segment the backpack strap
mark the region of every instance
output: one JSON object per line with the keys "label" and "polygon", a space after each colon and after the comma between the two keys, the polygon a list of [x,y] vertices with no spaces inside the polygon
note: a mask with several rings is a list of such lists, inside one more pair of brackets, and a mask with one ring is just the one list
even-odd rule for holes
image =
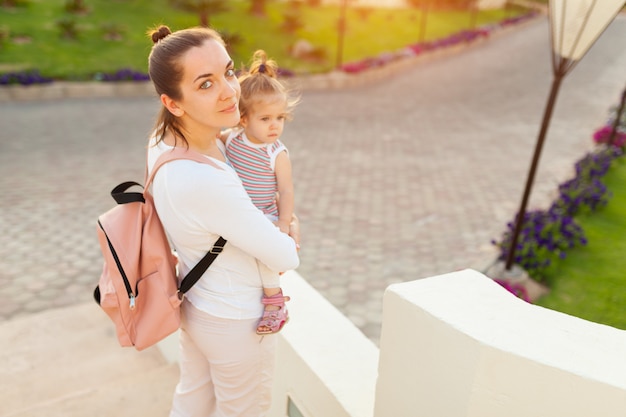
{"label": "backpack strap", "polygon": [[[192,150],[178,147],[176,147],[171,150],[165,152],[159,156],[149,176],[147,174],[147,165],[146,168],[146,179],[144,187],[144,194],[151,184],[158,169],[170,161],[182,159],[188,159],[200,163],[208,164],[220,170],[223,170],[208,157]],[[207,253],[189,272],[183,279],[179,287],[179,298],[183,298],[185,293],[197,282],[213,262],[218,255],[222,252],[227,241],[221,235],[213,246]]]}
{"label": "backpack strap", "polygon": [[182,300],[182,296],[197,282],[219,254],[222,252],[227,241],[222,237],[220,236],[211,249],[207,253],[182,280],[179,289],[179,296]]}

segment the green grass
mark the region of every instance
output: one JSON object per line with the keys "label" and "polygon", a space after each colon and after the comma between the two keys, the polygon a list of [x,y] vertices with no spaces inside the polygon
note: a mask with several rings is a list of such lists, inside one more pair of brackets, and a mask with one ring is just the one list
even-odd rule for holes
{"label": "green grass", "polygon": [[[65,0],[28,0],[28,6],[11,9],[0,7],[0,28],[8,29],[11,40],[0,43],[0,73],[13,71],[37,69],[42,75],[59,79],[88,79],[98,72],[113,72],[124,67],[147,73],[147,56],[152,45],[146,34],[148,28],[163,23],[175,30],[196,25],[200,22],[195,14],[171,8],[168,0],[85,0],[90,12],[84,15],[71,15],[64,11]],[[282,66],[300,73],[329,71],[336,65],[338,37],[336,28],[340,10],[335,6],[302,7],[303,28],[293,35],[281,31],[285,9],[284,3],[270,1],[265,18],[254,17],[248,13],[249,0],[228,1],[231,11],[211,16],[210,25],[219,31],[238,35],[243,40],[230,51],[237,66],[248,62],[254,50],[262,48]],[[363,12],[349,8],[342,62],[349,62],[396,50],[419,41],[420,11],[412,9],[371,9],[365,18]],[[468,12],[443,12],[431,11],[428,16],[425,40],[437,39],[470,28],[471,18]],[[289,57],[288,49],[298,39],[304,39],[326,52],[325,62],[306,62]],[[522,9],[510,10],[481,11],[477,16],[476,25],[491,24],[527,11]],[[62,39],[57,21],[68,16],[75,20],[80,35],[77,40]],[[115,25],[122,28],[123,40],[105,40],[103,25]],[[13,42],[22,37],[30,38],[30,42]]]}
{"label": "green grass", "polygon": [[[25,69],[37,69],[46,76],[69,79],[80,78],[100,71],[107,72],[126,67],[138,70],[145,70],[150,46],[150,42],[145,33],[148,27],[163,20],[165,15],[172,26],[191,24],[192,20],[187,14],[173,10],[163,11],[167,0],[140,0],[123,2],[118,0],[85,1],[92,10],[88,15],[74,17],[79,31],[79,38],[75,40],[62,39],[56,22],[64,16],[69,16],[64,11],[65,0],[30,0],[29,7],[11,10],[0,9],[3,24],[9,27],[11,37],[20,36],[27,36],[31,38],[30,42],[16,44],[8,41],[0,50],[0,68],[6,71]],[[108,41],[104,39],[101,25],[113,22],[123,28],[123,41]]]}
{"label": "green grass", "polygon": [[550,294],[538,300],[536,304],[595,322],[605,324],[622,329],[626,328],[626,156],[616,160],[604,178],[604,183],[613,195],[607,206],[594,213],[577,217],[588,240],[588,245],[571,250],[566,259],[559,262],[546,278],[551,290]]}

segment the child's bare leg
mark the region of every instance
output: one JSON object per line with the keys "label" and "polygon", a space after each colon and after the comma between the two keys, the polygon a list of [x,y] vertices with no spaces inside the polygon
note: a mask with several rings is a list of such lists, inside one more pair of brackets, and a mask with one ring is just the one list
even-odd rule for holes
{"label": "child's bare leg", "polygon": [[[269,297],[280,293],[281,292],[281,288],[279,287],[275,287],[277,288],[263,288],[263,290],[264,296]],[[273,311],[278,310],[281,308],[279,306],[271,305],[265,305],[265,310],[269,311]]]}
{"label": "child's bare leg", "polygon": [[275,333],[280,331],[289,318],[287,310],[284,302],[289,301],[290,297],[283,296],[281,287],[264,287],[264,296],[262,301],[265,306],[264,313],[258,324],[256,333],[262,335]]}

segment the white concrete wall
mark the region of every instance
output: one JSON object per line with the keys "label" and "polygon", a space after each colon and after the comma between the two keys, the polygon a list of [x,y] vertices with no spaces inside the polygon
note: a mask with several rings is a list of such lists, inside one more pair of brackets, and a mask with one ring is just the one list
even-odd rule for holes
{"label": "white concrete wall", "polygon": [[[622,417],[626,415],[626,331],[590,322],[523,302],[483,275],[473,270],[464,270],[444,275],[391,285],[384,294],[383,319],[380,350],[344,316],[294,271],[286,273],[282,280],[284,292],[293,298],[288,304],[292,319],[279,335],[273,405],[269,417],[593,417]],[[177,336],[173,335],[160,344],[167,359],[177,361]],[[287,406],[289,402],[297,409],[288,414]]]}
{"label": "white concrete wall", "polygon": [[368,339],[342,314],[295,272],[291,271],[284,274],[281,279],[284,294],[290,296],[291,300],[288,304],[291,320],[281,332],[278,344],[276,373],[272,408],[269,417],[286,417],[288,397],[304,417],[369,417],[373,415],[374,396],[377,373],[378,355],[378,348]]}
{"label": "white concrete wall", "polygon": [[483,275],[473,270],[466,270],[435,277],[389,286],[384,295],[382,331],[374,417],[381,417],[504,417],[589,417],[593,416],[622,417],[626,414],[626,332],[607,326],[597,324],[523,302]]}
{"label": "white concrete wall", "polygon": [[[280,278],[284,294],[292,298],[287,304],[291,319],[278,335],[277,359],[272,407],[268,417],[286,417],[288,401],[297,409],[303,417],[372,417],[379,351],[372,341],[365,337],[356,326],[313,288],[296,271],[288,271]],[[178,331],[158,344],[160,351],[170,363],[179,361]],[[300,417],[297,413],[288,417]]]}

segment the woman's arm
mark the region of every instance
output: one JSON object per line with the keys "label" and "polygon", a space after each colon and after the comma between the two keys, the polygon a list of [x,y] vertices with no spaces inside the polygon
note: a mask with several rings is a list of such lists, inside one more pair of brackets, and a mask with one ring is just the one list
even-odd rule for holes
{"label": "woman's arm", "polygon": [[[299,264],[296,244],[293,239],[278,229],[254,205],[234,172],[218,170],[210,166],[189,161],[172,161],[164,167],[169,177],[167,182],[175,186],[170,187],[170,196],[186,217],[196,224],[200,230],[204,230],[209,234],[221,235],[231,244],[254,257],[275,271],[284,271],[297,268]],[[215,243],[207,236],[207,250]]]}

